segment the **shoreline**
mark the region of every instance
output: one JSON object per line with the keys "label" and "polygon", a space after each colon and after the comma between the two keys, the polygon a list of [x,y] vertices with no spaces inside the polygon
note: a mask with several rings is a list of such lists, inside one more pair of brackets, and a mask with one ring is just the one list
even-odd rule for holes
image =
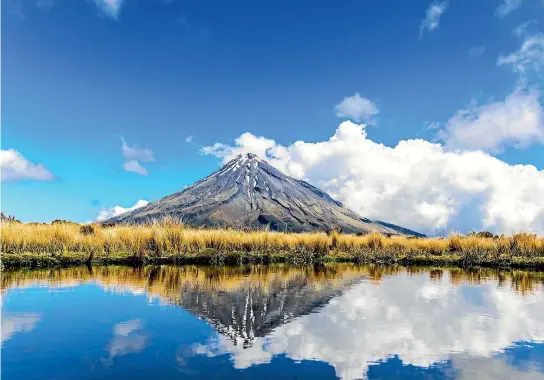
{"label": "shoreline", "polygon": [[213,264],[274,263],[309,264],[327,262],[345,262],[414,265],[451,265],[460,267],[481,266],[501,268],[505,267],[535,269],[544,269],[544,238],[528,233],[520,233],[510,236],[499,236],[488,233],[475,233],[464,236],[455,234],[441,238],[416,238],[404,236],[385,236],[378,233],[371,233],[364,235],[352,235],[335,232],[292,233],[269,231],[244,231],[228,229],[199,229],[171,223],[158,223],[147,225],[127,225],[103,226],[95,224],[81,225],[74,223],[30,224],[11,222],[3,222],[2,227],[1,253],[0,257],[2,268],[67,266],[87,264],[120,264],[139,265],[147,263],[170,264]]}
{"label": "shoreline", "polygon": [[4,253],[0,256],[1,270],[70,267],[87,265],[94,266],[119,265],[131,266],[152,265],[219,265],[272,264],[280,263],[296,265],[305,265],[329,263],[346,263],[411,266],[415,265],[430,266],[446,266],[462,268],[482,267],[500,269],[522,269],[544,271],[544,258],[540,257],[534,258],[507,256],[493,260],[488,259],[470,261],[464,256],[459,254],[437,255],[422,254],[410,256],[389,257],[382,252],[373,256],[357,257],[346,253],[338,252],[318,257],[298,257],[288,252],[284,254],[236,252],[224,253],[208,249],[199,254],[189,255],[150,256],[139,257],[126,253],[96,256],[90,260],[88,253],[80,252],[57,254],[28,253]]}

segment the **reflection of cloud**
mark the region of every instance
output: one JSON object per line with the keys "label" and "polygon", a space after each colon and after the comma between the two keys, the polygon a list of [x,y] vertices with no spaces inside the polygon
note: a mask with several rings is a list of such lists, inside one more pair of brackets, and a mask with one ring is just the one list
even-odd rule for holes
{"label": "reflection of cloud", "polygon": [[117,356],[121,356],[142,351],[146,344],[147,337],[142,335],[136,334],[129,336],[122,336],[114,338],[110,343],[109,347],[110,359],[112,359]]}
{"label": "reflection of cloud", "polygon": [[508,365],[505,361],[498,359],[484,359],[481,358],[468,361],[466,360],[453,360],[453,364],[457,371],[459,380],[477,379],[484,380],[504,380],[508,379],[525,380],[544,380],[544,374],[530,370],[527,371],[514,368]]}
{"label": "reflection of cloud", "polygon": [[403,363],[424,367],[461,355],[479,358],[490,358],[518,341],[544,341],[544,305],[535,294],[523,296],[510,289],[497,288],[495,284],[469,285],[457,286],[451,283],[449,275],[445,274],[441,279],[432,281],[427,275],[410,277],[405,275],[385,278],[379,285],[364,282],[354,285],[318,312],[298,318],[274,330],[268,337],[256,339],[251,347],[243,349],[222,336],[206,345],[195,346],[195,353],[213,356],[230,352],[235,368],[246,368],[252,365],[270,362],[274,355],[284,354],[295,361],[316,360],[328,363],[335,368],[337,376],[345,379],[364,378],[369,364],[384,360],[396,354]]}
{"label": "reflection of cloud", "polygon": [[137,319],[133,320],[131,320],[119,323],[115,325],[113,330],[114,334],[114,335],[123,336],[127,336],[131,333],[142,328],[141,320]]}
{"label": "reflection of cloud", "polygon": [[40,314],[27,312],[28,313],[7,313],[2,316],[1,327],[1,340],[2,344],[9,339],[15,334],[22,332],[30,332],[35,328],[37,323],[41,318]]}
{"label": "reflection of cloud", "polygon": [[136,353],[142,351],[146,347],[147,343],[148,337],[139,332],[142,328],[142,322],[138,319],[117,323],[113,328],[114,337],[110,341],[107,347],[109,354],[109,358],[103,361],[110,365],[114,357],[127,355],[132,353]]}

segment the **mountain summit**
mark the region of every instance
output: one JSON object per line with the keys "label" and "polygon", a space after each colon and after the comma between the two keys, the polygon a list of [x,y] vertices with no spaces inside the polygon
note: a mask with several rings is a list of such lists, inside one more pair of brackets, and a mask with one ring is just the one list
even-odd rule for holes
{"label": "mountain summit", "polygon": [[318,230],[325,231],[336,228],[348,233],[365,233],[376,231],[387,234],[404,235],[419,235],[418,233],[384,222],[375,222],[357,215],[324,192],[304,181],[287,176],[254,154],[240,155],[226,164],[219,170],[189,187],[138,209],[117,216],[104,223],[144,223],[170,216],[192,226],[247,228],[259,229],[267,226],[272,230],[297,232]]}

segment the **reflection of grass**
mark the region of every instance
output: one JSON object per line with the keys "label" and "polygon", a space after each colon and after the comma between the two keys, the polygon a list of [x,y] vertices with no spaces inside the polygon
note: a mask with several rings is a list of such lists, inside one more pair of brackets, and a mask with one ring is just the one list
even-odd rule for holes
{"label": "reflection of grass", "polygon": [[413,239],[405,237],[387,237],[374,233],[362,236],[348,235],[336,233],[284,233],[264,231],[247,232],[222,229],[193,229],[169,223],[140,226],[125,226],[103,227],[96,225],[83,227],[74,223],[38,224],[28,224],[5,222],[2,227],[2,260],[4,267],[71,265],[87,262],[100,263],[152,262],[159,263],[229,263],[282,261],[286,262],[303,263],[326,261],[349,261],[387,263],[450,264],[464,266],[478,265],[532,267],[544,268],[544,239],[530,234],[518,234],[508,237],[463,236],[453,235],[446,238],[429,238]]}
{"label": "reflection of grass", "polygon": [[349,263],[327,263],[304,266],[296,266],[285,264],[222,266],[205,266],[189,265],[181,266],[153,265],[132,267],[122,266],[77,267],[28,270],[24,269],[5,271],[1,279],[1,290],[6,291],[12,288],[25,288],[39,285],[53,287],[74,286],[92,281],[109,290],[116,292],[146,293],[174,302],[178,301],[184,290],[198,289],[205,292],[234,291],[245,288],[259,289],[266,293],[278,287],[304,284],[317,291],[324,288],[340,288],[358,279],[367,279],[376,284],[380,284],[385,277],[402,275],[415,276],[427,276],[433,281],[451,283],[457,285],[490,283],[525,294],[541,291],[544,286],[544,272],[515,269],[511,270],[480,267],[465,268],[449,267],[430,267],[368,264],[360,265]]}

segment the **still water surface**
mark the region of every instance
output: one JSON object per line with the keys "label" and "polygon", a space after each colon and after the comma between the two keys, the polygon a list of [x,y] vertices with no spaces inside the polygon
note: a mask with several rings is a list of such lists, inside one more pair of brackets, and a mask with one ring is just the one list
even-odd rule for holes
{"label": "still water surface", "polygon": [[294,267],[285,265],[236,267],[158,266],[140,268],[110,267],[4,272],[2,278],[2,376],[3,380],[44,379],[169,379],[177,378],[212,379],[404,379],[544,379],[544,273],[513,271],[407,268],[336,264],[326,266]]}

